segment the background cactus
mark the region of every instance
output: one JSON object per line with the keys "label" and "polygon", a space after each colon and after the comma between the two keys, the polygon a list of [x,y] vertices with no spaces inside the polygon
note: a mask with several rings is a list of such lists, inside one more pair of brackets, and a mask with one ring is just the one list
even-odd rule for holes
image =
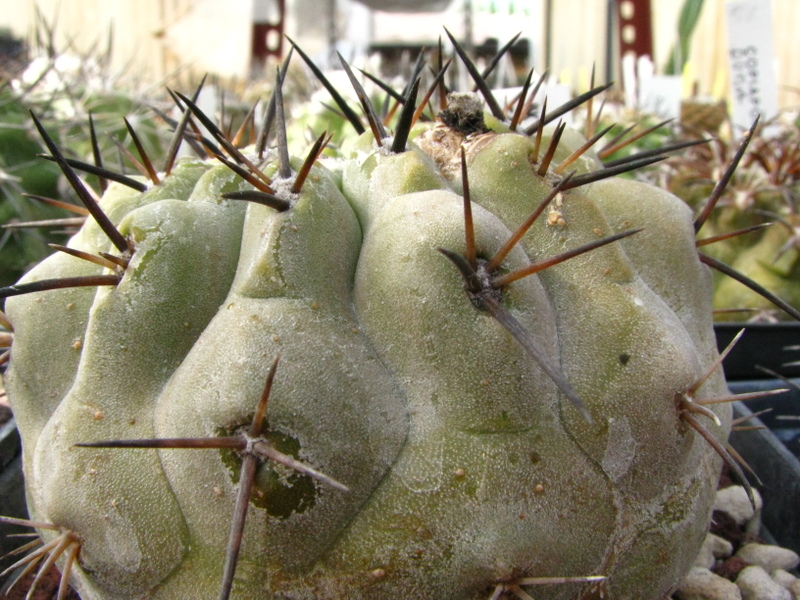
{"label": "background cactus", "polygon": [[[57,48],[54,39],[54,27],[38,15],[35,39],[30,49],[19,43],[29,57],[27,61],[5,59],[0,66],[0,218],[4,227],[0,241],[0,285],[9,285],[50,253],[45,241],[64,243],[75,230],[75,214],[65,217],[63,209],[53,207],[53,201],[77,202],[71,187],[59,185],[59,169],[55,164],[35,158],[43,149],[39,136],[31,122],[28,110],[34,110],[53,138],[63,147],[70,158],[102,162],[101,155],[109,163],[118,164],[125,153],[136,150],[121,115],[136,128],[138,139],[150,154],[163,153],[162,141],[169,139],[157,125],[150,109],[143,105],[141,96],[122,84],[109,70],[110,50],[79,55],[72,49]],[[104,182],[90,175],[89,181],[102,192]],[[31,203],[30,196],[40,201]]]}
{"label": "background cactus", "polygon": [[[417,119],[418,78],[408,86],[391,136],[354,76],[354,87],[369,121],[369,131],[344,143],[335,159],[320,160],[325,133],[304,158],[288,156],[279,84],[273,104],[278,143],[238,149],[188,97],[174,136],[203,142],[212,160],[168,158],[160,171],[143,155],[151,181],[129,178],[110,184],[98,205],[37,120],[50,151],[94,216],[65,248],[2,292],[15,337],[6,383],[23,439],[30,512],[33,523],[83,598],[405,598],[464,600],[527,596],[523,588],[542,583],[537,598],[661,598],[675,586],[694,558],[706,531],[722,456],[738,469],[724,449],[731,414],[711,324],[711,276],[695,248],[696,223],[686,203],[655,187],[613,176],[654,160],[636,155],[606,168],[583,135],[552,125],[553,112],[523,123],[530,79],[509,117],[458,46],[489,107],[485,116],[477,96],[456,96],[434,124]],[[336,98],[357,131],[366,129],[356,113]],[[192,132],[195,120],[208,128],[213,140]]]}
{"label": "background cactus", "polygon": [[[707,144],[698,144],[662,163],[649,174],[649,180],[658,182],[697,209],[703,206],[729,163],[736,159],[739,164],[729,183],[720,194],[716,209],[707,222],[704,234],[710,236],[723,236],[736,231],[748,233],[720,241],[702,250],[715,259],[725,262],[771,293],[796,306],[800,297],[798,282],[797,210],[799,161],[798,144],[798,124],[795,116],[788,111],[769,121],[753,127],[752,141],[744,149],[730,139],[731,133],[723,134]],[[770,321],[787,319],[787,312],[777,310],[768,298],[720,273],[715,278],[714,308],[718,309],[717,320],[753,320]],[[689,140],[700,137],[685,125],[679,137]]]}

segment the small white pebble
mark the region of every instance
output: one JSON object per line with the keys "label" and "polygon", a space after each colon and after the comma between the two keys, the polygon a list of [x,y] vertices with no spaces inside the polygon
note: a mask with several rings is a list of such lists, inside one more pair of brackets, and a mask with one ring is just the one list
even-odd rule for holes
{"label": "small white pebble", "polygon": [[697,567],[702,567],[705,569],[709,569],[713,568],[717,561],[709,548],[706,548],[704,543],[700,550],[697,554],[697,558],[694,559],[692,566]]}
{"label": "small white pebble", "polygon": [[673,596],[678,600],[742,600],[741,592],[735,584],[703,567],[693,567],[681,583]]}
{"label": "small white pebble", "polygon": [[777,569],[790,570],[795,568],[800,562],[800,556],[791,550],[782,547],[762,544],[750,543],[743,546],[737,551],[736,556],[749,563],[760,566],[768,572],[771,572]]}
{"label": "small white pebble", "polygon": [[791,590],[793,584],[798,581],[797,577],[785,570],[781,569],[775,569],[771,574],[772,579],[786,589]]}
{"label": "small white pebble", "polygon": [[710,532],[707,536],[713,554],[715,558],[727,558],[733,555],[733,545],[727,540]]}
{"label": "small white pebble", "polygon": [[799,579],[794,582],[790,585],[789,591],[794,595],[796,599],[800,599],[800,579]]}
{"label": "small white pebble", "polygon": [[733,551],[732,544],[726,540],[712,533],[708,533],[706,537],[695,561],[694,566],[702,566],[710,569],[714,566],[716,559],[730,557]]}
{"label": "small white pebble", "polygon": [[695,560],[692,566],[698,567],[702,567],[708,569],[713,568],[716,562],[716,560],[713,555],[710,548],[704,543],[701,547]]}
{"label": "small white pebble", "polygon": [[[737,524],[741,525],[745,523],[754,516],[755,512],[748,498],[745,488],[742,486],[734,485],[717,491],[715,502],[713,508],[727,513],[734,519]],[[763,506],[762,500],[757,490],[752,489],[757,511]]]}
{"label": "small white pebble", "polygon": [[794,600],[791,593],[773,580],[767,571],[756,565],[752,565],[742,570],[739,574],[736,580],[736,585],[740,588],[742,600]]}

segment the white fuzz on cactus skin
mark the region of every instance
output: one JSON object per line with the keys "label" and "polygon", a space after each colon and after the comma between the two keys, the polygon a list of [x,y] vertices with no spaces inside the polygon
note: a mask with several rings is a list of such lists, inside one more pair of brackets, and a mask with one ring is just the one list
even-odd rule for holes
{"label": "white fuzz on cactus skin", "polygon": [[[543,110],[535,124],[517,132],[532,103],[524,93],[507,117],[463,51],[457,46],[493,114],[484,118],[476,96],[459,96],[437,123],[419,123],[417,75],[402,97],[406,103],[391,137],[346,63],[370,126],[368,132],[344,143],[335,160],[319,160],[329,138],[323,133],[303,160],[287,153],[280,92],[273,111],[280,147],[273,153],[263,131],[257,147],[239,149],[187,96],[174,96],[186,109],[161,174],[143,157],[149,183],[116,177],[96,204],[85,189],[90,219],[64,250],[43,261],[17,285],[2,290],[14,336],[6,384],[23,440],[31,524],[67,559],[73,584],[85,600],[216,598],[481,600],[529,596],[523,588],[536,585],[536,597],[659,600],[683,577],[704,537],[718,476],[731,417],[711,324],[711,277],[695,247],[696,224],[688,207],[662,190],[614,176],[661,158],[647,154],[607,168],[583,136],[562,126],[545,127],[555,114]],[[213,159],[174,161],[182,138],[205,147]],[[73,169],[93,167],[67,161],[53,143],[49,150],[77,190],[84,186]],[[334,97],[357,131],[367,130],[338,94]],[[191,120],[201,121],[214,139],[192,135]]]}

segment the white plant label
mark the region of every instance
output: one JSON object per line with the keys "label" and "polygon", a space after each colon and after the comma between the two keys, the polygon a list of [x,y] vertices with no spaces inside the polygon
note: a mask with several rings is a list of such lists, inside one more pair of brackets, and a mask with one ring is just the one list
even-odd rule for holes
{"label": "white plant label", "polygon": [[732,117],[735,127],[749,128],[756,117],[761,114],[762,121],[775,115],[778,109],[773,43],[771,4],[770,0],[729,0],[726,5],[728,32],[728,51],[730,71],[730,96]]}
{"label": "white plant label", "polygon": [[656,75],[655,66],[648,56],[637,57],[638,104],[639,109],[646,113],[653,114],[666,119],[674,119],[680,117],[680,111],[682,84],[681,76],[663,75]]}

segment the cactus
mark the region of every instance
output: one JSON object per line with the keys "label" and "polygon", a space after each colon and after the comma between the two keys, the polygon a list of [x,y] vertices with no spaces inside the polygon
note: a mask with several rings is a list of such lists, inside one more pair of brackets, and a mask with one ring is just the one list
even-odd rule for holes
{"label": "cactus", "polygon": [[[714,259],[728,264],[753,282],[746,287],[731,278],[719,274],[715,279],[714,307],[718,310],[718,320],[760,320],[771,321],[786,318],[791,312],[774,310],[774,298],[778,297],[795,306],[800,298],[797,275],[798,269],[797,205],[798,189],[797,176],[799,163],[797,122],[786,113],[762,124],[754,125],[746,140],[749,144],[738,145],[724,139],[715,139],[711,144],[696,145],[679,156],[672,157],[658,169],[656,177],[671,191],[694,207],[703,206],[716,181],[731,160],[740,164],[726,188],[713,190],[719,205],[707,222],[704,233],[719,242],[702,250]],[[728,232],[748,233],[733,237]]]}
{"label": "cactus", "polygon": [[[20,563],[55,562],[84,599],[270,598],[467,600],[529,597],[526,588],[541,598],[661,599],[688,570],[705,534],[722,457],[742,474],[724,446],[732,415],[711,325],[711,275],[696,250],[692,210],[664,190],[614,176],[654,160],[635,156],[607,168],[577,130],[548,126],[552,112],[523,127],[530,77],[511,117],[501,108],[457,43],[456,50],[480,87],[490,113],[475,94],[455,95],[434,123],[418,119],[419,79],[405,89],[394,133],[389,133],[345,61],[370,129],[340,145],[335,159],[323,159],[324,133],[304,158],[288,155],[279,76],[272,112],[279,143],[239,149],[186,95],[174,138],[201,141],[213,158],[175,160],[172,152],[160,171],[143,155],[150,181],[119,176],[96,203],[74,170],[87,166],[66,159],[37,120],[47,147],[93,215],[71,241],[3,293],[14,339],[6,384],[23,440],[29,513],[46,545]],[[357,130],[367,129],[340,96],[337,101]],[[208,140],[186,126],[197,120],[212,133]]]}

